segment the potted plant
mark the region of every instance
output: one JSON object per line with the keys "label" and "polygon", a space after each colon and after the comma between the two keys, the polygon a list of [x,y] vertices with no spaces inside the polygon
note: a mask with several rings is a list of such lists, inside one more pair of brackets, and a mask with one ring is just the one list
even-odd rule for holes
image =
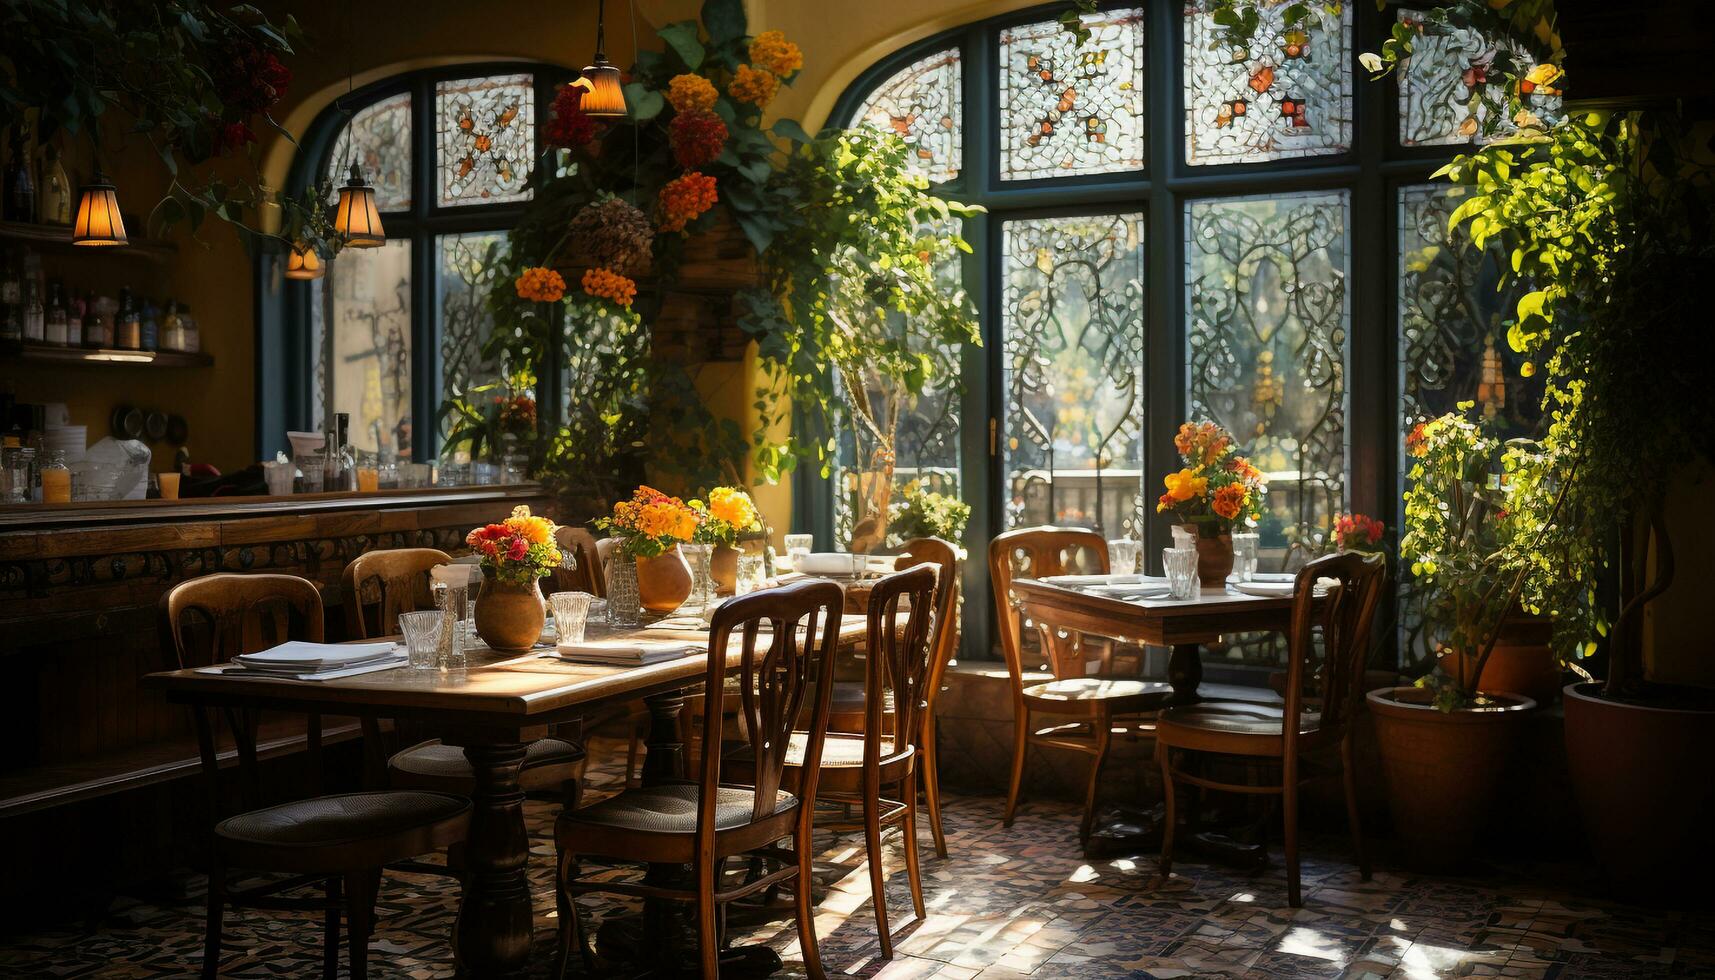
{"label": "potted plant", "polygon": [[663,613],[675,610],[691,595],[694,584],[689,566],[680,550],[680,545],[692,541],[699,523],[698,512],[677,497],[668,495],[649,486],[639,486],[630,500],[615,503],[612,516],[598,519],[597,526],[619,538],[610,563],[610,583],[617,571],[622,582],[634,567],[638,601],[644,610]]}
{"label": "potted plant", "polygon": [[1158,500],[1157,513],[1172,511],[1194,538],[1198,554],[1199,577],[1204,588],[1223,589],[1233,567],[1232,532],[1234,526],[1254,522],[1260,512],[1262,496],[1267,493],[1266,480],[1256,466],[1237,452],[1232,436],[1222,427],[1210,421],[1187,422],[1181,425],[1174,442],[1184,464],[1182,469],[1165,477],[1166,490]]}
{"label": "potted plant", "polygon": [[477,597],[474,613],[476,632],[491,649],[506,651],[528,650],[540,636],[546,618],[538,582],[561,564],[561,554],[555,543],[556,525],[546,518],[532,515],[528,506],[518,506],[505,521],[472,530],[465,541],[479,556],[484,579]]}
{"label": "potted plant", "polygon": [[901,499],[894,504],[888,524],[890,536],[889,543],[898,546],[911,539],[933,537],[955,543],[961,541],[971,514],[971,506],[954,495],[940,493],[924,489],[920,482],[913,480],[901,489]]}
{"label": "potted plant", "polygon": [[690,505],[700,516],[693,538],[694,543],[712,546],[710,574],[719,594],[731,595],[736,587],[739,552],[737,545],[740,535],[760,531],[762,527],[760,516],[750,495],[740,488],[722,486],[710,489],[706,500],[691,500]]}

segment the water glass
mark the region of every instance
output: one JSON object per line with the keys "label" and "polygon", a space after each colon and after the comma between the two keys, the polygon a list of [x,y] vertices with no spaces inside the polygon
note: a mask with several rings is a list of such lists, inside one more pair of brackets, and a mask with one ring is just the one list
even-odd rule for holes
{"label": "water glass", "polygon": [[1128,538],[1108,539],[1109,567],[1111,573],[1117,575],[1130,575],[1137,574],[1142,545],[1139,541]]}
{"label": "water glass", "polygon": [[1258,561],[1259,535],[1253,532],[1235,532],[1231,536],[1234,558],[1234,573],[1239,581],[1248,582],[1253,580],[1257,569]]}
{"label": "water glass", "polygon": [[583,641],[590,607],[595,598],[592,594],[574,591],[552,593],[549,598],[552,609],[557,636],[560,643],[579,643]]}
{"label": "water glass", "polygon": [[753,554],[740,554],[737,564],[737,576],[735,586],[735,595],[745,595],[760,589],[764,583],[762,556]]}
{"label": "water glass", "polygon": [[448,461],[440,465],[437,481],[438,485],[447,486],[465,486],[471,484],[471,464],[466,462]]}
{"label": "water glass", "polygon": [[443,613],[438,610],[407,612],[399,615],[398,622],[406,644],[409,667],[416,670],[431,670],[437,668],[437,656],[443,631]]}
{"label": "water glass", "polygon": [[784,539],[788,558],[796,571],[800,556],[811,553],[814,545],[814,534],[796,533],[794,534],[785,534]]}
{"label": "water glass", "polygon": [[1198,551],[1194,548],[1165,548],[1163,552],[1163,563],[1171,596],[1175,599],[1186,600],[1196,598],[1198,593]]}
{"label": "water glass", "polygon": [[322,452],[301,453],[295,458],[294,463],[300,472],[299,482],[302,493],[323,493],[326,456]]}
{"label": "water glass", "polygon": [[641,610],[636,561],[633,557],[616,553],[608,562],[606,574],[609,625],[616,628],[635,628],[641,624]]}
{"label": "water glass", "polygon": [[701,607],[706,606],[713,601],[715,589],[711,574],[713,545],[705,543],[687,543],[680,546],[692,574],[693,580],[692,592],[688,599],[689,604]]}

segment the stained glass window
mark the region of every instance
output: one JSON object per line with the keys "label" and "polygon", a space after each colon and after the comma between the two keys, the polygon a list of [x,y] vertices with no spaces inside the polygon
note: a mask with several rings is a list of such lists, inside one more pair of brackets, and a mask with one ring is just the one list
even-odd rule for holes
{"label": "stained glass window", "polygon": [[1259,533],[1265,558],[1277,568],[1315,554],[1325,539],[1333,515],[1343,507],[1346,448],[1346,350],[1349,325],[1348,266],[1348,194],[1340,191],[1282,197],[1199,200],[1187,204],[1186,280],[1188,323],[1188,399],[1191,418],[1209,418],[1227,427],[1270,481]]}
{"label": "stained glass window", "polygon": [[495,279],[495,260],[506,248],[507,235],[503,232],[478,232],[437,236],[437,250],[436,321],[439,331],[443,391],[466,387],[474,381],[492,380],[502,366],[482,359],[481,350],[494,324],[485,301]]}
{"label": "stained glass window", "polygon": [[435,115],[437,132],[439,203],[442,207],[530,200],[528,181],[534,156],[534,96],[532,75],[521,74],[437,82]]}
{"label": "stained glass window", "polygon": [[1257,5],[1261,23],[1248,48],[1229,47],[1201,2],[1186,5],[1184,84],[1186,159],[1192,165],[1250,163],[1344,152],[1352,143],[1351,3],[1309,4],[1310,17],[1289,29],[1284,26],[1282,5]]}
{"label": "stained glass window", "polygon": [[962,159],[962,69],[959,49],[951,48],[928,54],[889,77],[868,94],[848,125],[866,125],[898,135],[910,146],[916,159],[916,170],[934,182],[945,182],[959,176]]}
{"label": "stained glass window", "polygon": [[402,93],[371,104],[354,113],[349,124],[338,136],[328,164],[328,179],[336,189],[347,181],[354,153],[365,177],[375,188],[378,208],[384,211],[408,210],[412,204],[411,148],[412,144],[412,101],[410,93]]}
{"label": "stained glass window", "polygon": [[[1519,74],[1530,61],[1521,45],[1497,42],[1470,28],[1425,25],[1419,13],[1405,9],[1398,13],[1399,20],[1418,29],[1412,55],[1399,66],[1399,138],[1402,145],[1437,145],[1482,142],[1509,134],[1518,128],[1508,118],[1503,72],[1509,62]],[[1536,97],[1531,110],[1546,123],[1555,120],[1560,110],[1559,97]],[[1485,133],[1497,115],[1503,117],[1490,133]]]}
{"label": "stained glass window", "polygon": [[408,458],[412,448],[412,413],[410,272],[412,249],[410,240],[390,240],[384,247],[343,250],[322,279],[312,282],[312,335],[317,345],[316,376],[323,386],[323,421],[342,411],[351,415],[350,444],[362,451],[395,453]]}
{"label": "stained glass window", "polygon": [[1144,444],[1144,218],[1138,213],[1019,219],[1003,224],[1003,383],[1006,401],[1002,434],[1008,526],[1055,524],[1099,527],[1113,537],[1126,532],[1142,535]]}
{"label": "stained glass window", "polygon": [[1002,180],[1021,180],[1141,170],[1145,154],[1143,69],[1145,64],[1143,12],[1135,7],[1080,15],[1092,37],[1080,47],[1056,19],[1005,30],[999,36],[1000,173]]}

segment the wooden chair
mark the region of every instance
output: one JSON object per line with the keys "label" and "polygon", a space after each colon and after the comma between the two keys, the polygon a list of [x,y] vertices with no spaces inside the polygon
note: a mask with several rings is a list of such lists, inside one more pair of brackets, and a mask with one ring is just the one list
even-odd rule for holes
{"label": "wooden chair", "polygon": [[[1326,556],[1306,564],[1297,574],[1288,643],[1287,683],[1284,706],[1214,701],[1167,709],[1157,717],[1156,752],[1162,773],[1167,810],[1159,874],[1162,881],[1170,875],[1176,811],[1174,782],[1183,781],[1203,788],[1282,797],[1289,904],[1301,906],[1298,846],[1298,792],[1302,752],[1338,744],[1349,820],[1361,878],[1369,880],[1370,868],[1361,833],[1353,760],[1352,722],[1363,698],[1362,679],[1372,619],[1387,579],[1383,558],[1347,553]],[[1279,785],[1232,784],[1185,772],[1174,764],[1174,751],[1279,761],[1282,776]],[[1321,626],[1324,654],[1320,665],[1312,667],[1314,628]],[[1334,579],[1318,609],[1312,593],[1319,579]]]}
{"label": "wooden chair", "polygon": [[[1016,577],[1040,578],[1075,571],[1106,575],[1109,566],[1106,542],[1098,533],[1085,529],[1042,526],[1005,532],[991,541],[989,552],[989,568],[994,591],[1002,650],[1007,663],[1014,704],[1014,755],[1003,824],[1011,826],[1021,789],[1027,752],[1031,745],[1065,749],[1091,756],[1091,761],[1079,838],[1087,841],[1093,825],[1100,770],[1107,754],[1116,717],[1160,709],[1172,698],[1172,687],[1164,682],[1086,676],[1083,638],[1042,630],[1044,653],[1049,656],[1056,680],[1025,686],[1021,619],[1010,599],[1010,585]],[[1063,720],[1037,731],[1031,717],[1039,713]],[[1104,661],[1111,652],[1111,644],[1101,644]]]}
{"label": "wooden chair", "polygon": [[606,594],[605,573],[596,540],[588,530],[580,527],[560,526],[556,532],[556,544],[563,554],[573,556],[574,567],[556,569],[551,577],[551,592],[580,591],[604,598]]}
{"label": "wooden chair", "polygon": [[[868,598],[866,684],[869,697],[862,734],[828,733],[822,750],[816,799],[861,807],[862,821],[854,827],[823,823],[823,829],[863,829],[873,900],[883,958],[893,957],[886,905],[881,835],[885,826],[902,825],[908,876],[914,909],[920,920],[925,916],[917,850],[916,815],[918,746],[922,744],[936,673],[930,637],[938,589],[936,568],[920,565],[887,576],[873,586]],[[786,760],[789,787],[801,784],[808,733],[798,732],[793,734]],[[905,621],[901,624],[903,598]]]}
{"label": "wooden chair", "polygon": [[[585,809],[563,811],[556,824],[561,972],[576,945],[587,967],[592,963],[574,896],[601,891],[695,904],[702,977],[717,978],[722,937],[716,911],[727,902],[791,881],[796,895],[796,920],[808,975],[823,978],[811,908],[812,810],[827,724],[834,656],[838,643],[843,596],[839,586],[825,581],[799,583],[731,599],[717,609],[712,621],[705,690],[721,690],[730,660],[729,643],[739,633],[738,670],[744,733],[755,779],[751,786],[732,785],[722,779],[722,741],[705,737],[696,779],[630,789]],[[595,855],[657,865],[691,865],[691,884],[680,886],[653,873],[639,881],[579,880],[579,855]],[[813,706],[803,749],[804,774],[796,794],[781,787],[795,722],[806,704]],[[730,858],[759,856],[771,867],[736,880],[725,873]],[[786,836],[794,839],[790,852],[774,846]]]}
{"label": "wooden chair", "polygon": [[[436,792],[393,791],[337,794],[252,809],[220,821],[215,827],[208,890],[203,976],[211,979],[218,973],[225,906],[324,911],[324,976],[331,978],[337,974],[340,909],[347,910],[351,977],[366,977],[367,947],[374,923],[374,908],[382,866],[463,841],[472,811],[468,799]],[[222,573],[182,582],[161,599],[162,646],[175,652],[180,668],[211,665],[291,639],[321,641],[324,636],[323,607],[314,583],[290,575]],[[256,712],[229,708],[225,713],[239,754],[245,806],[255,807],[260,794],[255,755]],[[212,811],[218,814],[219,798],[214,726],[208,709],[195,708],[195,718]],[[230,867],[292,875],[287,879],[240,891],[228,890],[224,872]],[[281,893],[318,881],[323,882],[324,899],[283,898]],[[309,717],[313,761],[319,763],[319,717]]]}
{"label": "wooden chair", "polygon": [[[921,565],[932,565],[938,567],[930,635],[930,674],[924,691],[927,703],[922,713],[922,724],[915,743],[920,759],[920,776],[927,807],[929,823],[938,857],[947,858],[939,795],[935,706],[944,685],[945,673],[957,652],[960,638],[959,615],[961,588],[961,565],[958,546],[942,539],[932,537],[912,539],[903,544],[895,567],[901,570]],[[835,680],[829,731],[863,733],[867,710],[866,681]],[[890,704],[884,723],[892,719]]]}
{"label": "wooden chair", "polygon": [[[342,577],[348,633],[353,640],[397,634],[399,614],[434,608],[430,592],[430,569],[452,562],[448,555],[435,549],[414,548],[370,551],[349,562]],[[474,773],[461,748],[430,738],[392,754],[386,761],[387,786],[397,789],[412,788],[469,796],[474,786]],[[531,742],[518,778],[524,792],[567,792],[579,777],[585,752],[577,742],[553,736]],[[379,727],[371,720],[365,720],[366,744],[381,745]]]}

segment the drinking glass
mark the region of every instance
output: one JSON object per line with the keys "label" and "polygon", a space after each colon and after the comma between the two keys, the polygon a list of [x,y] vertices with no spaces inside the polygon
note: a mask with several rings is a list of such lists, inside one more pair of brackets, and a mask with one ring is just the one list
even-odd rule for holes
{"label": "drinking glass", "polygon": [[301,493],[322,493],[324,485],[325,454],[320,452],[299,454],[294,461],[300,473]]}
{"label": "drinking glass", "polygon": [[744,595],[759,589],[763,586],[762,556],[752,554],[743,554],[738,557],[735,595]]}
{"label": "drinking glass", "polygon": [[814,534],[796,533],[794,534],[785,534],[784,539],[788,558],[792,564],[794,570],[797,570],[800,556],[809,554],[814,548]]}
{"label": "drinking glass", "polygon": [[640,625],[641,619],[640,599],[635,558],[621,554],[615,554],[609,561],[606,574],[608,602],[608,625],[618,628],[632,628]]}
{"label": "drinking glass", "polygon": [[711,574],[713,545],[705,543],[688,543],[681,545],[681,550],[690,568],[693,578],[693,588],[688,600],[691,604],[701,607],[706,606],[712,601],[714,593],[714,585]]}
{"label": "drinking glass", "polygon": [[437,658],[443,631],[443,613],[438,610],[403,613],[398,616],[399,627],[406,643],[409,667],[416,670],[431,670],[437,668]]}
{"label": "drinking glass", "polygon": [[1130,575],[1137,574],[1142,545],[1139,541],[1128,538],[1108,539],[1110,573],[1117,575]]}
{"label": "drinking glass", "polygon": [[447,461],[440,465],[437,482],[441,486],[464,486],[471,484],[471,465],[467,463],[454,461]]}
{"label": "drinking glass", "polygon": [[1171,596],[1175,599],[1195,599],[1198,593],[1198,551],[1194,548],[1165,548],[1163,552],[1163,562]]}
{"label": "drinking glass", "polygon": [[1258,560],[1259,534],[1252,532],[1238,532],[1231,535],[1234,557],[1234,571],[1239,581],[1244,582],[1252,581],[1256,573]]}
{"label": "drinking glass", "polygon": [[552,593],[549,598],[553,613],[558,643],[579,643],[583,641],[590,607],[595,598],[591,593],[573,591]]}

